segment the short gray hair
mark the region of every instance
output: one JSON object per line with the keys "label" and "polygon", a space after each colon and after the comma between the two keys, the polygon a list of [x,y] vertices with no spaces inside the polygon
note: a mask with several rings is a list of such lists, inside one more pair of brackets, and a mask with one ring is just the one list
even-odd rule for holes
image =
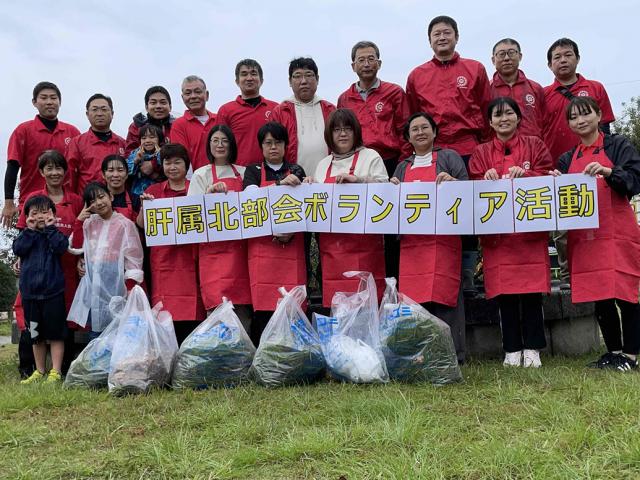
{"label": "short gray hair", "polygon": [[185,77],[182,83],[181,89],[182,88],[183,88],[186,83],[196,82],[197,81],[202,83],[206,91],[206,84],[204,80],[198,76],[196,75],[190,75],[186,77]]}
{"label": "short gray hair", "polygon": [[368,48],[372,48],[376,51],[376,55],[380,60],[380,52],[378,47],[374,42],[370,41],[358,41],[352,48],[351,53],[351,57],[352,61],[355,61],[355,56],[358,49]]}

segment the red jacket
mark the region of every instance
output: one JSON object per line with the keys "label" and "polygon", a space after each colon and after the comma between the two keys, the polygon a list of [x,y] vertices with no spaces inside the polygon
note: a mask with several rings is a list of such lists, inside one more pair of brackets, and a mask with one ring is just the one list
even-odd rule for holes
{"label": "red jacket", "polygon": [[370,91],[365,101],[357,90],[355,83],[338,97],[337,108],[349,108],[355,113],[362,127],[364,145],[378,152],[383,159],[389,159],[393,158],[404,159],[412,153],[412,147],[403,139],[403,127],[410,115],[409,104],[405,92],[401,87],[393,83],[381,81],[379,87]]}
{"label": "red jacket", "polygon": [[207,137],[211,129],[216,124],[217,114],[207,111],[208,119],[204,126],[189,110],[185,110],[184,115],[180,118],[176,119],[171,128],[171,138],[172,142],[181,144],[187,148],[193,172],[194,170],[209,163],[206,152],[207,145],[206,144]]}
{"label": "red jacket", "polygon": [[[543,141],[537,137],[517,135],[506,143],[494,138],[490,141],[477,146],[470,159],[468,167],[470,178],[474,180],[483,179],[485,172],[494,167],[500,177],[508,173],[508,164],[514,164],[521,167],[526,171],[525,176],[532,176],[547,175],[552,166],[551,157],[547,148]],[[512,157],[506,160],[507,156]],[[511,152],[507,155],[506,151]]]}
{"label": "red jacket", "polygon": [[[295,106],[293,102],[285,100],[273,109],[270,121],[280,122],[287,130],[289,138],[289,144],[285,153],[285,157],[289,163],[297,163],[298,142],[297,131],[297,123]],[[337,108],[329,102],[324,100],[320,100],[323,117],[326,123],[329,114]],[[305,172],[310,176],[314,172]],[[330,152],[327,147],[327,154]]]}
{"label": "red jacket", "polygon": [[414,69],[408,77],[406,91],[412,113],[423,111],[431,115],[438,126],[438,133],[435,140],[435,146],[453,149],[462,156],[471,154],[476,145],[490,136],[486,114],[486,109],[491,99],[490,84],[484,67],[481,63],[474,60],[462,58],[456,52],[450,61],[442,62],[435,58]]}
{"label": "red jacket", "polygon": [[502,97],[504,96],[513,98],[520,108],[522,114],[522,118],[519,124],[518,129],[519,134],[525,136],[534,136],[543,139],[543,129],[546,112],[546,103],[543,89],[540,84],[527,78],[523,72],[519,69],[517,80],[513,86],[508,85],[496,71],[491,82],[491,92],[492,98]]}
{"label": "red jacket", "polygon": [[257,136],[258,130],[271,119],[271,114],[273,110],[278,104],[275,102],[262,97],[259,106],[253,107],[243,100],[239,95],[235,100],[227,103],[221,106],[218,112],[217,123],[229,126],[233,132],[238,146],[238,156],[236,164],[243,166],[261,162],[263,158],[262,151],[258,143]]}
{"label": "red jacket", "polygon": [[[196,260],[197,244],[179,245],[149,247],[151,278],[151,304],[155,305],[159,301],[163,302],[164,309],[171,313],[174,321],[187,320],[202,320],[205,316],[205,311],[200,296],[200,290],[197,280],[197,265]],[[189,183],[187,180],[185,190],[178,192],[171,189],[168,184],[168,180],[148,187],[145,192],[153,195],[155,199],[181,197],[186,195]]]}
{"label": "red jacket", "polygon": [[112,132],[111,138],[106,141],[101,141],[90,128],[88,131],[72,139],[67,146],[65,155],[69,168],[69,188],[81,196],[86,185],[92,181],[103,181],[101,170],[101,165],[104,158],[109,155],[114,154],[124,156],[125,148],[125,139]]}
{"label": "red jacket", "polygon": [[31,193],[45,188],[45,182],[38,169],[38,158],[44,150],[55,149],[63,155],[67,145],[72,138],[81,134],[75,126],[59,121],[53,132],[49,132],[37,115],[34,119],[22,123],[14,130],[9,139],[7,155],[7,160],[16,160],[20,165],[20,204],[23,204],[23,200]]}
{"label": "red jacket", "polygon": [[[545,123],[544,136],[545,141],[548,146],[555,164],[560,156],[580,143],[580,138],[570,130],[566,117],[565,110],[570,100],[559,91],[562,85],[556,80],[544,89],[547,112]],[[589,96],[595,99],[602,111],[601,123],[609,123],[615,120],[612,108],[606,91],[603,85],[599,82],[587,79],[579,74],[577,82],[568,89],[573,96]]]}

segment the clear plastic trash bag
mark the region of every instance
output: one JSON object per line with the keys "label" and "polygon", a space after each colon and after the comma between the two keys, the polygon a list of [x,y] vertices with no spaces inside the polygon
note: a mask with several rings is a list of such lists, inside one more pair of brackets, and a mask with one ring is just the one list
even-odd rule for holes
{"label": "clear plastic trash bag", "polygon": [[391,380],[407,382],[427,382],[438,385],[442,385],[462,381],[462,375],[458,364],[456,352],[449,326],[445,322],[431,314],[419,304],[397,291],[395,278],[386,278],[386,287],[380,307],[380,333],[382,348]]}
{"label": "clear plastic trash bag", "polygon": [[172,375],[172,387],[177,389],[186,388],[200,389],[211,387],[233,387],[247,380],[249,370],[256,350],[234,310],[233,304],[224,297],[223,302],[184,340],[178,352]]}
{"label": "clear plastic trash bag", "polygon": [[300,306],[306,299],[306,286],[296,286],[288,293],[282,286],[279,290],[283,297],[279,301],[276,309],[260,338],[260,343],[255,354],[250,371],[251,378],[261,385],[269,387],[275,387],[313,382],[323,374],[325,367],[325,363],[320,346],[320,340]]}
{"label": "clear plastic trash bag", "polygon": [[146,393],[153,387],[161,387],[169,382],[172,367],[178,348],[172,318],[169,312],[161,310],[162,306],[160,302],[152,311],[142,287],[136,286],[130,292],[123,309],[117,316],[118,323],[116,336],[111,357],[108,385],[109,391],[117,395],[129,393]]}
{"label": "clear plastic trash bag", "polygon": [[361,280],[357,293],[336,292],[332,300],[331,317],[314,314],[314,322],[320,338],[329,374],[339,380],[356,383],[383,383],[389,380],[384,358],[380,346],[378,323],[377,291],[373,275],[368,272],[344,272],[344,277],[357,277]]}

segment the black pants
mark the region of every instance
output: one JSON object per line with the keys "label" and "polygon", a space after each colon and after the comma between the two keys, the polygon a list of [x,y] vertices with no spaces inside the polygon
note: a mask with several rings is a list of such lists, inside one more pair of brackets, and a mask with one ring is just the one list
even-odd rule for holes
{"label": "black pants", "polygon": [[502,332],[503,348],[505,352],[516,352],[525,349],[541,350],[547,346],[544,331],[542,301],[542,294],[538,293],[529,294],[514,294],[500,295],[496,298],[499,306]]}
{"label": "black pants", "polygon": [[[396,234],[384,234],[384,241],[385,271],[387,277],[391,277],[398,278],[399,274],[400,245],[399,236]],[[386,169],[389,177],[392,177],[398,164],[399,158],[395,157],[382,160]]]}
{"label": "black pants", "polygon": [[251,325],[250,333],[250,337],[254,345],[257,348],[260,342],[260,338],[265,328],[268,323],[274,312],[272,311],[254,311],[253,319]]}
{"label": "black pants", "polygon": [[17,367],[22,378],[28,378],[35,370],[35,360],[33,352],[31,336],[28,328],[21,332],[18,347],[19,366]]}
{"label": "black pants", "polygon": [[191,334],[193,330],[199,326],[202,321],[198,320],[182,320],[178,321],[174,321],[173,323],[177,341],[179,347],[185,339]]}
{"label": "black pants", "polygon": [[[596,317],[600,327],[604,341],[608,351],[622,351],[627,354],[636,355],[640,352],[640,305],[637,303],[632,303],[617,299],[608,299],[595,302],[595,309]],[[621,320],[616,307],[616,302],[621,314]]]}

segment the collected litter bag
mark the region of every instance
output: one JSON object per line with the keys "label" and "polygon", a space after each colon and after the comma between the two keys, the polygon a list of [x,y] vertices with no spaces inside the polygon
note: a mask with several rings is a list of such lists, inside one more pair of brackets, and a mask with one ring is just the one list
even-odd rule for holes
{"label": "collected litter bag", "polygon": [[246,380],[256,350],[235,312],[232,303],[225,298],[221,304],[184,340],[178,352],[172,375],[172,386],[177,389],[186,388],[200,389],[211,387],[231,387],[237,385]]}
{"label": "collected litter bag", "polygon": [[300,306],[306,298],[306,288],[302,286],[296,286],[288,294],[282,286],[279,290],[283,297],[279,301],[274,313],[262,334],[259,345],[256,351],[250,371],[250,375],[257,383],[269,387],[275,387],[313,382],[324,372],[325,364],[318,336],[311,326]]}
{"label": "collected litter bag", "polygon": [[130,292],[123,310],[118,316],[118,327],[111,358],[108,382],[109,391],[114,394],[139,393],[146,393],[153,387],[161,387],[169,382],[171,370],[178,348],[172,318],[169,312],[161,310],[161,304],[156,305],[152,311],[142,287],[136,286]]}
{"label": "collected litter bag", "polygon": [[360,283],[357,293],[336,292],[332,300],[331,318],[314,314],[314,320],[321,342],[329,374],[339,380],[357,383],[386,383],[389,378],[380,345],[378,326],[377,292],[373,275],[368,272],[344,272],[345,277],[360,277]]}
{"label": "collected litter bag", "polygon": [[79,355],[71,364],[65,378],[64,383],[64,387],[106,388],[108,383],[108,377],[113,347],[117,331],[118,322],[114,319],[102,332],[98,337],[92,340],[88,344]]}
{"label": "collected litter bag", "polygon": [[444,322],[430,313],[419,304],[397,291],[395,278],[386,278],[387,284],[380,308],[380,333],[382,348],[391,379],[407,382],[418,382],[423,381],[438,385],[462,381],[462,375],[458,364],[456,352],[449,326]]}

